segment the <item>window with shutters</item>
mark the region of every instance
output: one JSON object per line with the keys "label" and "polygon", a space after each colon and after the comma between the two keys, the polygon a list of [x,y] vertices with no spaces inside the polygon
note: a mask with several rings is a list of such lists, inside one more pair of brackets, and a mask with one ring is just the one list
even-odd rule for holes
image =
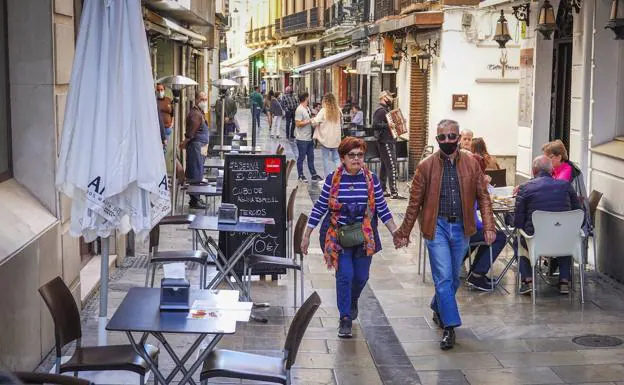
{"label": "window with shutters", "polygon": [[375,0],[374,7],[374,20],[378,20],[384,17],[389,16],[394,14],[394,0]]}
{"label": "window with shutters", "polygon": [[421,159],[423,151],[428,141],[429,102],[429,72],[424,72],[420,70],[418,63],[418,58],[412,58],[410,74],[410,98],[409,123],[409,157],[410,161],[409,168],[411,173]]}

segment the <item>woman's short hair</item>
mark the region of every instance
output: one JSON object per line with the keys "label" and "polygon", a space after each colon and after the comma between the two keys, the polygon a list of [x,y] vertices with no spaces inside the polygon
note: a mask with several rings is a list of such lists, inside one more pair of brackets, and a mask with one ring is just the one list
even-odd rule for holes
{"label": "woman's short hair", "polygon": [[367,147],[366,141],[360,138],[354,137],[347,137],[342,140],[338,148],[338,152],[340,157],[344,157],[350,152],[354,149],[360,149],[366,153]]}
{"label": "woman's short hair", "polygon": [[568,160],[568,154],[564,144],[561,140],[557,139],[557,140],[547,143],[542,147],[542,151],[547,155],[561,156],[563,162]]}

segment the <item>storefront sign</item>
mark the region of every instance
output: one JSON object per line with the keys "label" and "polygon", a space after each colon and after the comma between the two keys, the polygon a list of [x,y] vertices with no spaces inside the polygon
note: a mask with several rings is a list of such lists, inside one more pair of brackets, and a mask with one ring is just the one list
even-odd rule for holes
{"label": "storefront sign", "polygon": [[466,94],[453,94],[452,97],[452,109],[455,110],[467,110],[468,108],[468,95]]}
{"label": "storefront sign", "polygon": [[533,59],[534,51],[532,47],[527,49],[522,49],[520,53],[520,72],[519,95],[519,109],[518,124],[521,126],[528,127],[532,126],[533,103],[534,73],[534,68]]}

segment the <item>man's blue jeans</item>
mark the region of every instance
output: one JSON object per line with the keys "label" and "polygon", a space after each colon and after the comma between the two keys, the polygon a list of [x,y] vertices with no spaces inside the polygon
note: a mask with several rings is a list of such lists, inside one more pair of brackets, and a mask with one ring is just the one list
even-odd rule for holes
{"label": "man's blue jeans", "polygon": [[307,157],[308,166],[311,176],[317,175],[314,165],[314,146],[313,141],[305,141],[297,140],[296,142],[298,150],[297,167],[298,176],[300,177],[304,176],[303,169],[303,163],[305,158]]}
{"label": "man's blue jeans", "polygon": [[351,307],[352,303],[356,303],[369,278],[369,273],[372,257],[364,255],[364,253],[361,245],[356,247],[348,248],[344,249],[338,260],[338,268],[336,272],[336,282],[337,304],[340,315],[340,319],[347,317],[351,318]]}
{"label": "man's blue jeans", "polygon": [[464,235],[464,227],[461,219],[455,223],[449,223],[446,218],[439,217],[437,221],[435,235],[433,240],[425,240],[428,248],[432,275],[435,287],[435,294],[431,302],[431,309],[435,312],[439,313],[443,324],[447,327],[456,327],[461,325],[461,320],[455,295],[460,285],[460,270],[463,259],[469,245],[469,237]]}
{"label": "man's blue jeans", "polygon": [[256,121],[256,127],[259,128],[260,128],[260,117],[262,109],[262,108],[259,107],[254,105],[253,107],[252,118],[253,119]]}

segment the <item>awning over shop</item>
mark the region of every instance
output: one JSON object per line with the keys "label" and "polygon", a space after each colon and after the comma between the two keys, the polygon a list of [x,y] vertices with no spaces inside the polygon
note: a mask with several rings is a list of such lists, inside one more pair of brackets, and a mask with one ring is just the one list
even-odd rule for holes
{"label": "awning over shop", "polygon": [[442,26],[444,19],[444,14],[440,11],[428,11],[426,12],[418,12],[412,13],[400,18],[385,20],[378,24],[379,28],[377,33],[382,33],[389,32],[408,27],[417,27],[417,29],[427,29],[438,28]]}
{"label": "awning over shop", "polygon": [[197,13],[185,6],[180,1],[166,0],[144,0],[145,5],[150,8],[156,10],[165,15],[190,25],[209,26],[215,26],[206,17]]}
{"label": "awning over shop", "polygon": [[301,74],[310,71],[320,68],[329,66],[354,56],[360,53],[362,49],[360,47],[356,47],[346,51],[335,54],[331,56],[314,61],[297,67],[293,69],[293,73],[297,73]]}
{"label": "awning over shop", "polygon": [[219,71],[222,76],[226,76],[226,75],[230,78],[234,77],[238,77],[247,75],[248,68],[245,64],[244,66],[232,67],[223,68]]}
{"label": "awning over shop", "polygon": [[263,48],[258,48],[245,55],[240,55],[230,59],[226,60],[221,63],[222,68],[225,67],[234,67],[238,64],[239,64],[260,53],[263,51]]}
{"label": "awning over shop", "polygon": [[209,43],[207,38],[203,35],[181,26],[174,22],[151,11],[147,10],[144,14],[144,22],[147,30],[153,30],[172,39],[189,43],[190,44],[200,46]]}

